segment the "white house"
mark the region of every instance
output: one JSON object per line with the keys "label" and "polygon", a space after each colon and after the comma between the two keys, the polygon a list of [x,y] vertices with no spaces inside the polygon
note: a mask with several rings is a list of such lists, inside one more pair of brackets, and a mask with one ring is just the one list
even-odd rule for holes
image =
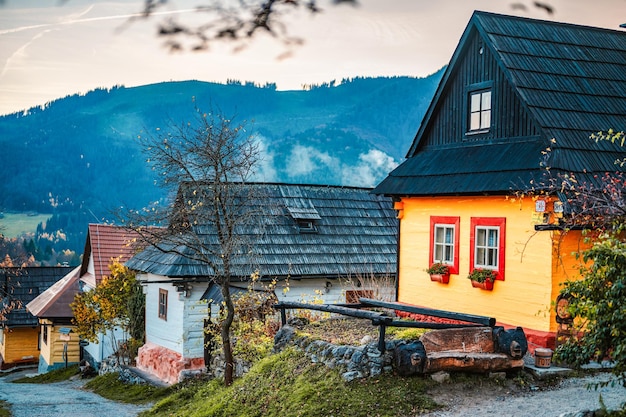
{"label": "white house", "polygon": [[[135,250],[133,246],[134,240],[137,236],[133,232],[119,226],[98,224],[89,224],[82,263],[80,267],[80,287],[83,292],[94,288],[101,282],[103,278],[111,273],[109,266],[115,259],[124,264],[133,255]],[[98,343],[90,343],[83,347],[83,357],[98,370],[102,360],[114,354],[121,342],[128,338],[120,328],[111,333],[100,333]]]}
{"label": "white house", "polygon": [[[250,251],[240,255],[234,265],[234,291],[245,289],[248,278],[257,270],[262,280],[278,279],[279,284],[275,292],[280,300],[303,301],[318,297],[327,302],[353,302],[360,296],[372,296],[379,288],[376,282],[390,283],[396,272],[397,218],[390,199],[369,193],[371,189],[344,187],[258,183],[245,185],[254,188],[256,195],[262,195],[257,204],[259,208],[254,224],[240,230],[250,243]],[[139,280],[146,285],[146,343],[139,351],[136,366],[169,383],[176,383],[182,370],[204,369],[204,320],[208,318],[209,300],[213,307],[221,301],[220,294],[212,283],[212,272],[207,265],[183,255],[187,248],[182,244],[174,252],[150,246],[129,260],[125,265],[137,271]],[[216,244],[215,230],[206,225],[197,225],[196,236],[201,235],[207,245]],[[387,291],[394,297],[396,287],[394,283]],[[288,279],[289,291],[281,291]]]}

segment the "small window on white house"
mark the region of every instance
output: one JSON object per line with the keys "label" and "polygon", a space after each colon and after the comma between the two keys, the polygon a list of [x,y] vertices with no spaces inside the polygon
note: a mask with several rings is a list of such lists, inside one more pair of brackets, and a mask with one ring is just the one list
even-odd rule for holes
{"label": "small window on white house", "polygon": [[489,130],[491,124],[491,111],[492,105],[491,94],[491,90],[474,91],[470,93],[470,111],[469,132]]}
{"label": "small window on white house", "polygon": [[167,307],[168,291],[163,289],[159,289],[158,308],[158,317],[164,320],[167,320]]}

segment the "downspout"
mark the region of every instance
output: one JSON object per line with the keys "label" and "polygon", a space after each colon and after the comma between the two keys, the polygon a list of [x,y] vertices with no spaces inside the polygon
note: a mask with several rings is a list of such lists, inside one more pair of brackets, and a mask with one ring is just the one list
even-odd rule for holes
{"label": "downspout", "polygon": [[396,218],[398,222],[397,225],[396,253],[396,274],[395,287],[396,292],[395,301],[399,301],[399,281],[400,259],[400,244],[401,226],[401,222],[404,215],[404,204],[401,197],[396,202],[396,197],[393,197],[392,199],[394,206],[394,210],[396,210],[397,214]]}
{"label": "downspout", "polygon": [[395,293],[396,291],[395,301],[399,301],[399,280],[400,258],[400,237],[401,229],[400,225],[401,221],[402,220],[398,219],[398,229],[396,244],[396,268]]}

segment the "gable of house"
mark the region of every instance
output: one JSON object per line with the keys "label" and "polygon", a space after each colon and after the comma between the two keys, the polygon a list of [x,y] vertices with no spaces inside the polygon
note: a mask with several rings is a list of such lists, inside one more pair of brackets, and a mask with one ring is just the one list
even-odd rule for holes
{"label": "gable of house", "polygon": [[[404,162],[376,187],[375,192],[390,195],[446,195],[483,193],[500,194],[527,188],[532,181],[541,181],[543,167],[550,166],[553,172],[576,173],[580,180],[593,181],[593,173],[621,169],[613,163],[624,153],[620,145],[607,142],[597,143],[589,138],[590,134],[602,130],[626,130],[626,84],[626,32],[479,12],[475,12],[468,25],[445,73]],[[489,117],[488,125],[472,127],[472,117],[477,123]],[[472,112],[472,96],[475,100]]]}
{"label": "gable of house", "polygon": [[137,234],[131,230],[118,226],[102,224],[88,224],[88,231],[80,272],[81,281],[86,283],[93,288],[102,281],[102,279],[110,274],[109,266],[113,260],[119,260],[120,263],[124,263],[136,253],[135,244]]}

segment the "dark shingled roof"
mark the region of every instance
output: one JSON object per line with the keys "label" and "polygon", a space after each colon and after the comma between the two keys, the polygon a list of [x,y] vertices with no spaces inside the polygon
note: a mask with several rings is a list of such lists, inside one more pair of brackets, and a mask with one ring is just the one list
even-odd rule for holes
{"label": "dark shingled roof", "polygon": [[[615,166],[614,161],[624,155],[624,148],[608,142],[597,143],[589,138],[591,133],[611,128],[618,131],[626,130],[626,32],[480,12],[475,11],[453,56],[404,162],[376,187],[374,192],[389,195],[414,195],[500,193],[526,186],[541,175],[540,162],[546,162],[554,172],[575,172],[581,180],[593,180],[593,172],[608,172],[626,169]],[[437,106],[446,92],[446,83],[457,73],[466,52],[465,44],[476,35],[480,36],[518,98],[531,117],[531,121],[540,133],[539,137],[505,138],[491,141],[437,145],[427,144],[428,130],[436,112],[443,111]],[[552,150],[547,161],[542,153],[549,145]]]}
{"label": "dark shingled roof", "polygon": [[[350,274],[395,274],[396,266],[397,222],[391,199],[371,194],[370,189],[345,187],[275,184],[248,184],[247,187],[254,187],[255,194],[263,196],[258,203],[260,211],[255,217],[256,225],[247,226],[241,233],[252,241],[251,254],[236,257],[234,276],[245,278],[258,269],[262,276],[282,278],[289,276],[294,278],[346,276]],[[210,277],[213,273],[205,263],[194,261],[176,253],[164,253],[153,247],[149,247],[126,262],[126,266],[137,271],[172,277],[201,278]],[[216,245],[214,229],[205,225],[198,225],[197,232],[207,245]],[[301,230],[297,224],[304,220],[313,222],[316,232]]]}
{"label": "dark shingled roof", "polygon": [[11,267],[9,268],[0,268],[0,307],[4,304],[8,303],[12,300],[19,300],[21,307],[10,311],[7,316],[7,322],[1,323],[9,327],[29,327],[38,325],[38,319],[34,316],[26,309],[26,305],[71,271],[71,267]]}

